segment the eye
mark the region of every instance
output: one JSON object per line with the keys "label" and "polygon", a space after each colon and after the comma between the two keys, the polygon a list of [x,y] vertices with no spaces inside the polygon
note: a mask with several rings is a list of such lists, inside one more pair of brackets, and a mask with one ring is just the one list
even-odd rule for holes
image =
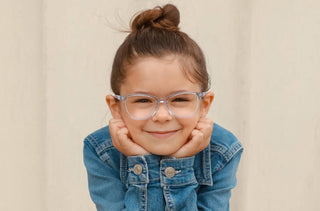
{"label": "eye", "polygon": [[182,97],[177,97],[173,99],[172,102],[187,102],[190,100],[188,98]]}
{"label": "eye", "polygon": [[151,99],[147,98],[140,98],[138,99],[137,99],[133,102],[136,103],[152,103]]}

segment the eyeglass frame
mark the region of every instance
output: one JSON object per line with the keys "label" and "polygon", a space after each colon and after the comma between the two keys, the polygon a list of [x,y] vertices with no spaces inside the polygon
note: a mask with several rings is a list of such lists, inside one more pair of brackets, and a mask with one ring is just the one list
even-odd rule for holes
{"label": "eyeglass frame", "polygon": [[[127,95],[113,95],[114,98],[119,101],[124,101],[124,104],[126,111],[130,118],[134,119],[135,120],[145,120],[150,118],[154,116],[156,113],[159,107],[160,103],[164,103],[165,104],[170,115],[171,115],[178,118],[187,118],[192,116],[196,113],[199,108],[200,100],[206,95],[208,91],[200,92],[192,92],[185,91],[181,92],[178,92],[170,95],[164,98],[159,98],[155,96],[143,93],[135,93]],[[156,100],[156,106],[153,112],[149,116],[142,118],[135,117],[130,114],[127,107],[126,100],[128,97],[133,96],[137,96],[135,95],[144,96],[150,97]],[[179,116],[174,114],[170,109],[168,103],[168,99],[172,97],[181,94],[195,94],[197,97],[197,106],[195,110],[192,114],[185,116]]]}

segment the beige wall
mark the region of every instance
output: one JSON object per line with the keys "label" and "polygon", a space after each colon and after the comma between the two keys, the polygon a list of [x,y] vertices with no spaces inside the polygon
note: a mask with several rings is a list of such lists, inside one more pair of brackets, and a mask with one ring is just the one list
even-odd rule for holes
{"label": "beige wall", "polygon": [[1,1],[0,6],[0,117],[0,139],[1,143],[0,156],[1,161],[0,174],[0,210],[44,210],[46,196],[44,194],[46,181],[44,169],[45,165],[45,139],[44,139],[46,119],[45,106],[45,79],[44,72],[42,68],[42,26],[41,1],[37,0],[23,1]]}
{"label": "beige wall", "polygon": [[[40,211],[73,210],[82,211],[95,210],[88,193],[85,169],[82,160],[82,140],[90,132],[105,125],[110,116],[104,101],[105,94],[110,93],[108,79],[114,52],[126,35],[112,29],[126,26],[132,14],[139,10],[152,7],[164,1],[130,0],[120,1],[110,0],[106,1],[98,0],[87,1],[81,0],[30,1],[2,0],[0,4],[0,52],[1,120],[0,131],[2,168],[1,173],[0,210],[25,210]],[[320,210],[320,205],[316,200],[320,194],[320,185],[317,181],[320,176],[320,33],[320,2],[315,0],[286,0],[270,1],[254,0],[207,1],[178,0],[172,1],[181,9],[181,28],[197,41],[205,52],[213,83],[212,89],[216,94],[214,105],[209,115],[218,123],[233,131],[244,144],[245,149],[238,173],[239,183],[233,194],[231,205],[233,211],[283,211]]]}

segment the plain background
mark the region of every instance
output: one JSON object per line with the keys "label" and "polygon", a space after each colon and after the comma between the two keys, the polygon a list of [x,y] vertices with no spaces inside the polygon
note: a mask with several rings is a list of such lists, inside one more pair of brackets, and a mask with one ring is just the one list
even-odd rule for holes
{"label": "plain background", "polygon": [[[82,159],[83,140],[86,135],[107,124],[110,117],[104,98],[109,92],[109,76],[114,53],[126,35],[117,30],[128,29],[128,23],[132,15],[141,10],[164,4],[168,1],[132,0],[19,0],[1,0],[0,5],[0,106],[1,173],[0,178],[0,210],[61,211],[84,211],[95,210],[88,193],[86,172]],[[217,95],[209,115],[214,121],[229,129],[241,140],[245,147],[238,173],[238,186],[233,191],[231,202],[231,211],[320,211],[319,197],[320,192],[320,97],[320,2],[316,0],[177,0],[171,2],[177,5],[181,13],[181,29],[195,39],[204,51],[212,81],[212,90]]]}

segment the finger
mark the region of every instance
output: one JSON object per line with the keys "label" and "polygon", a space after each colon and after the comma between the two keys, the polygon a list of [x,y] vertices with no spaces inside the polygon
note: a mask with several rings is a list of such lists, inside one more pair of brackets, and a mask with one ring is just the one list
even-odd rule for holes
{"label": "finger", "polygon": [[205,135],[202,131],[198,130],[196,130],[196,129],[192,131],[192,139],[188,142],[193,145],[195,145],[191,147],[195,147],[202,150],[204,148],[208,145],[207,137]]}
{"label": "finger", "polygon": [[205,117],[201,117],[198,121],[199,122],[208,122],[213,121],[209,118]]}
{"label": "finger", "polygon": [[190,140],[197,139],[197,136],[199,136],[201,132],[200,130],[196,129],[195,129],[191,132],[190,136]]}
{"label": "finger", "polygon": [[117,126],[119,128],[125,127],[125,124],[123,120],[121,119],[110,119],[109,123],[109,127],[110,125],[113,126]]}
{"label": "finger", "polygon": [[113,145],[118,149],[119,149],[126,145],[126,141],[127,142],[129,141],[126,139],[130,139],[127,137],[127,128],[124,127],[120,129],[117,129],[113,131],[111,136]]}
{"label": "finger", "polygon": [[210,137],[206,134],[201,131],[197,130],[194,130],[192,135],[193,135],[192,139],[190,140],[188,144],[191,144],[187,147],[190,147],[190,151],[192,148],[194,152],[198,153],[208,146],[210,142]]}
{"label": "finger", "polygon": [[207,144],[205,143],[203,143],[203,133],[200,131],[195,129],[194,131],[193,129],[191,136],[191,140],[189,141],[184,145],[175,153],[172,155],[175,157],[187,157],[192,156],[198,153],[203,149],[204,149]]}
{"label": "finger", "polygon": [[125,146],[126,142],[130,141],[129,137],[128,136],[128,129],[126,127],[122,127],[124,128],[119,129],[116,134],[117,134],[118,141],[122,144],[124,144]]}
{"label": "finger", "polygon": [[200,119],[197,124],[196,127],[198,129],[206,128],[209,127],[213,127],[213,121],[210,119]]}
{"label": "finger", "polygon": [[130,137],[129,134],[129,130],[125,127],[120,129],[117,132],[117,137],[115,141],[114,142],[115,147],[122,153],[127,156],[130,156],[147,154],[149,153],[139,145],[134,142]]}
{"label": "finger", "polygon": [[123,122],[122,121],[114,120],[116,119],[111,119],[109,123],[109,129],[113,144],[116,146],[118,145],[119,140],[118,140],[121,133],[128,133],[126,128]]}
{"label": "finger", "polygon": [[211,136],[213,129],[213,121],[209,119],[210,120],[205,120],[201,122],[200,122],[197,124],[196,129],[200,130],[204,134],[205,138],[207,138]]}
{"label": "finger", "polygon": [[109,129],[113,145],[117,149],[123,154],[127,156],[130,156],[147,154],[149,153],[143,148],[132,140],[130,133],[123,120],[121,119],[111,119],[109,122]]}

